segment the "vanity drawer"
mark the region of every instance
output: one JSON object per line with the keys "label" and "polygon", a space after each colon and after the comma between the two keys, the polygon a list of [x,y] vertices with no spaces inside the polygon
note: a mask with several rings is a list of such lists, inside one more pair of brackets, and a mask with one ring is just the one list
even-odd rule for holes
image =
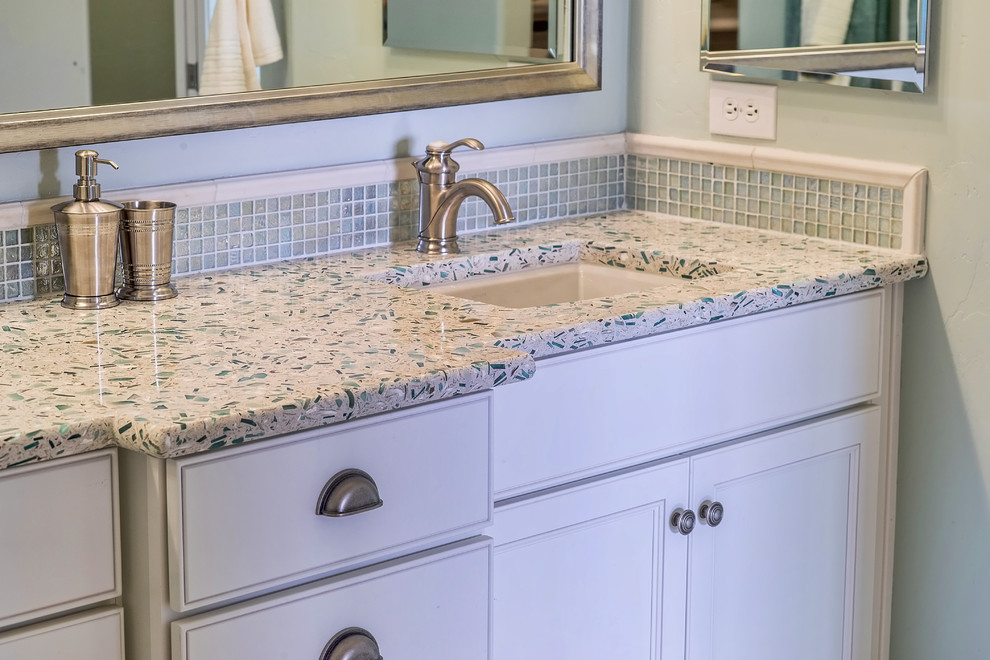
{"label": "vanity drawer", "polygon": [[123,611],[119,608],[100,608],[93,611],[11,631],[0,635],[0,660],[27,660],[48,659],[69,660],[123,660]]}
{"label": "vanity drawer", "polygon": [[[338,572],[472,535],[491,521],[491,394],[485,393],[307,432],[230,450],[199,455],[167,462],[167,510],[169,523],[170,599],[174,610],[181,611]],[[376,483],[383,506],[344,517],[317,516],[317,502],[326,484],[342,470],[360,469]]]}
{"label": "vanity drawer", "polygon": [[117,460],[115,449],[96,452],[0,471],[0,628],[113,598],[120,594],[119,530],[117,490]]}
{"label": "vanity drawer", "polygon": [[480,537],[475,541],[463,542],[408,558],[338,576],[313,585],[172,623],[172,660],[267,660],[285,658],[319,660],[326,645],[342,630],[360,627],[376,640],[381,656],[393,660],[419,660],[430,658],[482,660],[490,657],[491,539]]}
{"label": "vanity drawer", "polygon": [[532,380],[495,389],[495,496],[502,499],[781,425],[875,398],[880,392],[880,373],[884,355],[885,290],[879,290],[827,300],[540,361]]}

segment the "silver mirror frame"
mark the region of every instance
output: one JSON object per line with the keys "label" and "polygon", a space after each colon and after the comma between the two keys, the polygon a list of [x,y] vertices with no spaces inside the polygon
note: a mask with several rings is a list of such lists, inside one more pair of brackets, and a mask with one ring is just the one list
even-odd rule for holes
{"label": "silver mirror frame", "polygon": [[[866,44],[851,44],[821,47],[817,46],[767,49],[709,51],[711,0],[702,0],[702,37],[700,59],[702,71],[736,77],[747,77],[780,80],[782,74],[794,74],[803,82],[840,82],[845,84],[855,80],[869,81],[872,88],[923,93],[928,81],[926,44],[931,21],[930,16],[919,17],[919,42],[903,41]],[[893,68],[911,68],[924,77],[922,83],[845,75],[841,71],[866,71]]]}
{"label": "silver mirror frame", "polygon": [[103,106],[16,113],[0,115],[0,153],[42,149],[339,118],[597,90],[601,89],[602,0],[574,0],[574,62],[522,66],[500,69],[372,81]]}

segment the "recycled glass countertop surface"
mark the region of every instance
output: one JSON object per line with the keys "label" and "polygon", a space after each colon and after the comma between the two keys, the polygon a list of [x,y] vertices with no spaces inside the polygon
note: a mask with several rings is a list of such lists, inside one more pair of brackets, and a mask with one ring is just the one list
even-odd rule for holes
{"label": "recycled glass countertop surface", "polygon": [[[79,312],[61,308],[58,298],[0,306],[0,401],[0,469],[114,445],[160,457],[172,457],[252,441],[478,391],[539,376],[538,358],[705,324],[923,277],[928,265],[923,255],[639,212],[618,212],[461,236],[461,254],[439,257],[416,254],[413,243],[176,279],[179,297],[156,303],[125,303],[105,311]],[[578,260],[671,275],[663,286],[604,298],[518,309],[504,308],[445,295],[431,284]]]}

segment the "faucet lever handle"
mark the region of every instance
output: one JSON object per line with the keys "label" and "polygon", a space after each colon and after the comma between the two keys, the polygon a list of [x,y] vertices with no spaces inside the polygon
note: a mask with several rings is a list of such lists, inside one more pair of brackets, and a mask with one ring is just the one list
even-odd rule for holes
{"label": "faucet lever handle", "polygon": [[442,157],[448,157],[455,148],[463,146],[476,150],[482,150],[486,147],[478,140],[473,138],[464,138],[451,143],[445,143],[441,141],[430,142],[427,146],[427,153],[440,155]]}

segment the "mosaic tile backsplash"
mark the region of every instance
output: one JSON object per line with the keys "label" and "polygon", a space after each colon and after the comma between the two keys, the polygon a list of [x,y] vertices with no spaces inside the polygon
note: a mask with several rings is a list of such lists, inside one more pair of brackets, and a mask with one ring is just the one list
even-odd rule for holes
{"label": "mosaic tile backsplash", "polygon": [[627,204],[630,209],[668,213],[673,215],[895,249],[900,249],[903,229],[904,194],[902,189],[853,182],[795,175],[784,173],[671,159],[630,155],[627,161]]}
{"label": "mosaic tile backsplash", "polygon": [[[418,182],[409,180],[323,190],[307,193],[213,205],[180,208],[176,210],[172,273],[176,276],[298,257],[328,254],[414,239],[418,228]],[[461,178],[476,176],[496,183],[506,196],[519,224],[616,210],[624,207],[625,155],[613,155],[486,171],[464,172]],[[0,300],[28,299],[64,291],[64,279],[54,224],[33,229],[0,232],[4,242],[4,280]],[[490,228],[490,210],[478,199],[468,199],[462,205],[458,219],[459,234]]]}
{"label": "mosaic tile backsplash", "polygon": [[[621,154],[486,171],[464,172],[463,177],[477,176],[496,183],[505,194],[519,224],[523,224],[627,208],[898,249],[901,245],[903,206],[902,189],[682,160]],[[418,220],[418,184],[412,179],[211,205],[177,209],[172,273],[177,276],[306,256],[322,255],[414,239]],[[9,301],[54,295],[65,288],[54,224],[34,228],[0,232],[3,265],[0,300]],[[459,234],[491,228],[490,211],[479,199],[464,202],[458,220]]]}
{"label": "mosaic tile backsplash", "polygon": [[[2,271],[3,281],[0,287],[0,299],[8,300],[33,298],[37,287],[43,283],[47,291],[52,291],[51,273],[47,271],[51,261],[51,244],[41,247],[36,242],[36,236],[45,236],[45,227],[37,230],[27,229],[0,231],[0,253],[2,260]],[[60,260],[58,266],[59,272],[57,286],[64,290],[64,281],[61,277],[61,265]],[[59,261],[59,256],[56,237],[55,242],[55,259]],[[39,272],[36,255],[41,255],[42,264]],[[50,228],[53,237],[55,233],[54,223]]]}

